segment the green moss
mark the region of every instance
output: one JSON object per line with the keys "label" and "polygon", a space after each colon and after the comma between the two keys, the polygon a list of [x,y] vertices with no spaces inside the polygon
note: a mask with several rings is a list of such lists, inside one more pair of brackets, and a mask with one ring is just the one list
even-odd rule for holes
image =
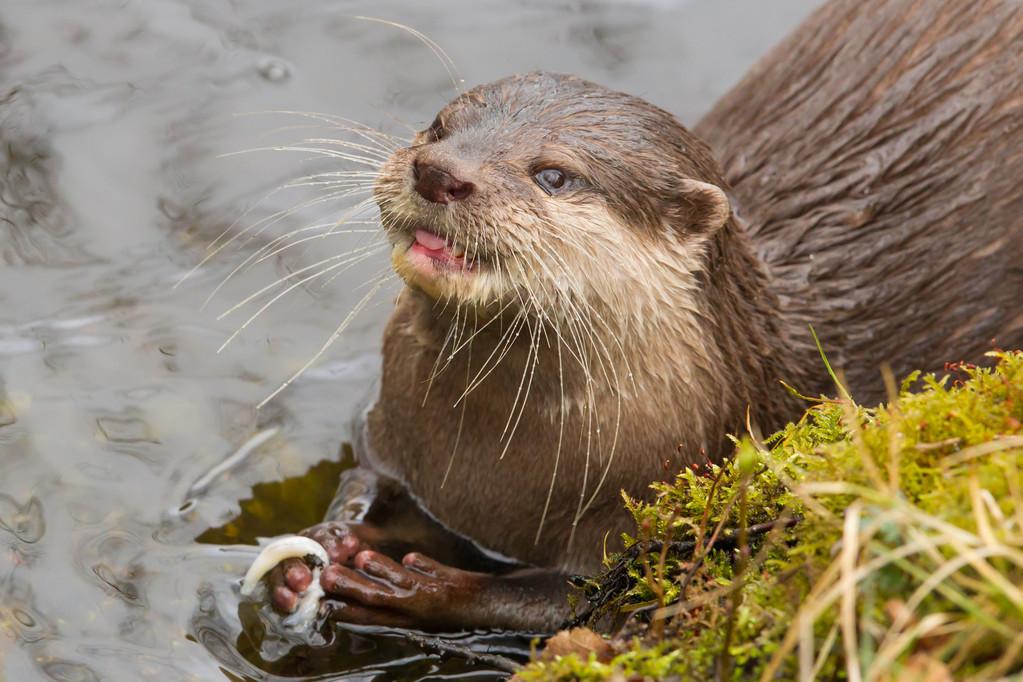
{"label": "green moss", "polygon": [[577,654],[563,656],[552,662],[536,662],[517,674],[518,678],[525,682],[542,681],[573,681],[594,682],[613,679],[624,674],[658,680],[668,677],[674,673],[684,652],[676,648],[667,647],[667,643],[651,646],[645,645],[637,638],[626,651],[616,656],[611,662],[605,663],[599,662],[593,653],[584,659]]}
{"label": "green moss", "polygon": [[606,573],[591,581],[589,623],[613,621],[616,614],[631,613],[625,628],[640,635],[617,642],[618,654],[608,662],[571,656],[530,664],[519,677],[526,680],[687,679],[796,679],[816,668],[815,675],[846,677],[856,668],[864,679],[896,680],[898,671],[926,663],[954,676],[990,679],[1023,670],[1023,557],[1023,352],[997,354],[994,369],[952,365],[947,376],[910,376],[892,404],[869,410],[848,400],[822,400],[762,446],[743,439],[730,463],[707,472],[684,471],[672,484],[654,483],[651,501],[625,500],[638,525],[624,554],[609,558]]}

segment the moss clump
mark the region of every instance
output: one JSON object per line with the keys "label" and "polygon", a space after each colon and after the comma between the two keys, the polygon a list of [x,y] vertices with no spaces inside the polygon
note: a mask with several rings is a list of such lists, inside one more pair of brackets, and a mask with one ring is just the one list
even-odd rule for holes
{"label": "moss clump", "polygon": [[615,622],[617,654],[605,661],[573,654],[533,662],[518,675],[521,680],[710,679],[994,679],[1023,671],[1023,365],[1023,352],[996,353],[993,369],[954,365],[945,376],[910,376],[890,405],[867,409],[847,399],[818,401],[801,418],[762,444],[743,439],[730,463],[706,472],[685,471],[671,484],[655,484],[653,501],[625,500],[638,525],[624,554],[609,558],[606,572],[591,582],[584,618],[589,624]]}

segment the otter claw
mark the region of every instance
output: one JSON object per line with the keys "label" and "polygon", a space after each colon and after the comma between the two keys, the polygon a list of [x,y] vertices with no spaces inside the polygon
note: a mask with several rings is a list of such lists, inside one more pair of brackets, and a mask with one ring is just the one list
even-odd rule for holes
{"label": "otter claw", "polygon": [[302,536],[288,536],[274,541],[262,549],[246,573],[240,591],[243,596],[250,596],[265,575],[282,561],[291,558],[311,559],[313,564],[312,580],[308,588],[301,594],[295,611],[283,620],[284,625],[291,627],[300,627],[309,625],[313,620],[317,612],[320,600],[324,593],[319,580],[320,569],[329,564],[329,558],[325,549],[318,542]]}

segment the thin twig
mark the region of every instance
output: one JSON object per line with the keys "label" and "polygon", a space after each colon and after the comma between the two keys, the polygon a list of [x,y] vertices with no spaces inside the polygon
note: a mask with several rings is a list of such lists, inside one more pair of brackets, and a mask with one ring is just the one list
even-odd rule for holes
{"label": "thin twig", "polygon": [[445,657],[455,657],[460,658],[471,664],[480,664],[487,665],[508,673],[515,673],[522,669],[522,665],[511,659],[504,656],[477,652],[468,647],[463,646],[438,638],[425,636],[408,632],[404,634],[406,639],[420,648],[425,652]]}
{"label": "thin twig", "polygon": [[[592,620],[607,612],[607,606],[625,594],[635,584],[628,572],[631,565],[643,555],[662,552],[666,544],[671,555],[681,558],[691,557],[700,544],[697,540],[684,540],[665,543],[655,540],[636,542],[625,550],[614,565],[600,577],[594,594],[587,599],[587,606],[578,614],[561,625],[559,629],[566,629],[586,624],[591,624]],[[763,535],[776,530],[790,528],[794,526],[800,521],[800,517],[787,517],[749,526],[746,530],[746,537],[751,538]],[[701,554],[701,559],[712,549],[734,549],[741,541],[741,531],[728,529],[721,532],[708,543]],[[594,584],[589,581],[584,582],[576,580],[574,584]]]}

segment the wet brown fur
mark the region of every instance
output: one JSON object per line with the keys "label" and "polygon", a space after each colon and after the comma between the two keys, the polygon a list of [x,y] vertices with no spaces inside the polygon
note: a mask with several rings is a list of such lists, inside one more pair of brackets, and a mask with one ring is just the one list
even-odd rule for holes
{"label": "wet brown fur", "polygon": [[[492,374],[456,408],[459,396],[514,318],[508,311],[452,358],[445,357],[452,323],[478,329],[496,306],[462,306],[409,287],[402,293],[385,335],[383,387],[367,423],[376,465],[401,479],[439,520],[487,547],[535,564],[574,571],[594,569],[605,532],[613,541],[625,522],[617,491],[643,494],[649,482],[686,464],[727,455],[726,434],[744,430],[748,407],[755,426],[766,431],[797,415],[801,406],[778,384],[783,379],[809,393],[832,391],[806,327],[813,322],[856,398],[870,402],[882,397],[879,365],[887,361],[899,375],[913,368],[940,369],[945,360],[979,360],[990,345],[1023,346],[1023,9],[1017,1],[838,0],[825,6],[757,66],[695,129],[723,160],[723,171],[706,146],[663,111],[647,103],[570,77],[534,73],[475,88],[447,108],[452,136],[399,153],[388,167],[380,201],[385,223],[398,235],[415,217],[461,241],[474,229],[489,234],[488,249],[515,262],[506,230],[525,243],[542,238],[565,254],[582,248],[541,229],[544,210],[565,218],[593,214],[600,230],[629,230],[623,249],[649,260],[635,273],[614,271],[618,260],[574,254],[566,263],[586,272],[579,285],[608,287],[586,299],[603,321],[592,326],[611,349],[604,360],[629,380],[610,381],[605,367],[590,399],[601,428],[595,435],[586,403],[586,373],[566,359],[571,343],[547,332],[533,354],[524,331]],[[443,154],[482,185],[474,199],[454,208],[418,204],[405,188],[408,160],[416,153]],[[558,164],[575,164],[601,191],[566,198],[537,196],[528,174],[539,157],[561,153]],[[687,177],[717,185],[730,194],[734,213],[719,230],[705,228],[706,207],[677,189]],[[584,475],[589,497],[608,460],[615,424],[620,426],[607,481],[573,532]],[[508,449],[500,440],[524,376],[532,377],[526,408]],[[554,472],[559,440],[562,444],[550,509],[538,542],[534,542]],[[521,293],[513,275],[493,293]],[[517,277],[543,279],[543,272],[522,270]]]}
{"label": "wet brown fur", "polygon": [[839,0],[823,7],[754,68],[695,128],[714,148],[748,221],[747,231],[768,273],[789,327],[816,325],[833,361],[844,369],[856,398],[869,403],[884,398],[877,366],[886,361],[900,374],[915,368],[940,369],[947,360],[978,360],[991,346],[1018,347],[1023,343],[1023,51],[1023,4],[1016,1]]}

